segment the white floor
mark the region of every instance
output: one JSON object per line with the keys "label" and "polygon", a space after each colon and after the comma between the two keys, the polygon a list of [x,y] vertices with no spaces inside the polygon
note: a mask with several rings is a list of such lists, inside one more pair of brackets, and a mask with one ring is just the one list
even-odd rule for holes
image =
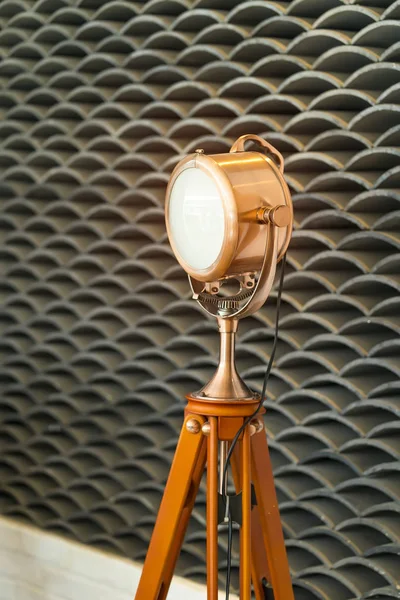
{"label": "white floor", "polygon": [[[0,518],[0,600],[133,600],[142,566],[58,537],[8,519]],[[174,577],[167,600],[206,600],[207,595],[205,587],[187,581],[182,578]],[[221,592],[220,599],[225,597]]]}

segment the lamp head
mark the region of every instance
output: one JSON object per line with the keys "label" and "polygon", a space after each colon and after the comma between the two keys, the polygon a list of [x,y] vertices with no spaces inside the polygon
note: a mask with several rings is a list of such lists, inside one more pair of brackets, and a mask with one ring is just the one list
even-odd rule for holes
{"label": "lamp head", "polygon": [[[206,155],[201,149],[181,160],[171,174],[166,193],[166,221],[168,237],[177,260],[188,274],[195,299],[210,314],[220,317],[241,317],[256,311],[265,301],[272,285],[277,263],[286,251],[291,235],[293,217],[290,193],[283,177],[283,159],[279,152],[262,139],[254,135],[246,135],[239,138],[233,145],[229,153]],[[265,152],[245,151],[244,144],[249,139],[257,142]]]}

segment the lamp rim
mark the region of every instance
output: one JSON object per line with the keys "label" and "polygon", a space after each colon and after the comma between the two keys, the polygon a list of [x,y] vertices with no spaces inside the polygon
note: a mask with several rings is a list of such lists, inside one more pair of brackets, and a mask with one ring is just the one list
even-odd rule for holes
{"label": "lamp rim", "polygon": [[[225,275],[235,255],[239,234],[238,213],[233,190],[228,177],[220,166],[208,155],[195,153],[189,155],[180,161],[173,170],[166,189],[165,216],[167,233],[172,250],[179,263],[189,276],[203,282],[213,281]],[[171,194],[175,181],[182,172],[190,168],[198,168],[211,178],[217,187],[221,197],[224,214],[224,235],[221,249],[217,257],[210,266],[204,269],[196,269],[184,260],[177,248],[171,232],[170,219],[170,202]]]}

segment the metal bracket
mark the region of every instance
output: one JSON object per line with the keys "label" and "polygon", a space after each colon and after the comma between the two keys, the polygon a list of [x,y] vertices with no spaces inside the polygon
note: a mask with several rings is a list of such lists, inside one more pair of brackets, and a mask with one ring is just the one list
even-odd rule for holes
{"label": "metal bracket", "polygon": [[[239,525],[242,526],[242,491],[238,494],[228,496],[230,513],[233,521]],[[225,520],[226,507],[223,495],[219,494],[218,501],[218,519],[219,523],[223,523]],[[253,484],[251,486],[251,501],[252,509],[257,503],[255,491]]]}
{"label": "metal bracket", "polygon": [[273,589],[265,578],[263,578],[262,583],[264,595],[264,599],[267,600],[275,600],[274,597],[274,593]]}

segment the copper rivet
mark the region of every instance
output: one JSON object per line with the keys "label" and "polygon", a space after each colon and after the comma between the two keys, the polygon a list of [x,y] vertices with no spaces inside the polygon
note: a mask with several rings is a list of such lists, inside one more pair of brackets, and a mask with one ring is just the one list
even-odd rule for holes
{"label": "copper rivet", "polygon": [[202,429],[203,434],[207,436],[210,433],[211,427],[210,423],[208,421],[203,424]]}
{"label": "copper rivet", "polygon": [[196,434],[200,432],[201,426],[199,421],[193,418],[190,418],[186,423],[186,429],[191,433]]}

